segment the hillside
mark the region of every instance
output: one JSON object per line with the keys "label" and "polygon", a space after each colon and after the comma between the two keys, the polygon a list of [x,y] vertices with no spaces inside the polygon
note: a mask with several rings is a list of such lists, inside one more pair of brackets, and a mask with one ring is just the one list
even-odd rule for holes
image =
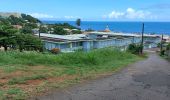
{"label": "hillside", "polygon": [[18,29],[20,33],[28,34],[41,32],[42,33],[59,34],[59,35],[76,34],[81,34],[81,32],[78,28],[67,23],[59,24],[61,23],[51,24],[46,24],[42,23],[39,19],[35,18],[30,15],[17,13],[0,13],[0,25],[2,26],[3,24],[8,26],[12,26],[17,29]]}
{"label": "hillside", "polygon": [[0,12],[0,16],[4,17],[8,17],[12,15],[19,18],[20,16],[21,18],[21,13],[13,12]]}

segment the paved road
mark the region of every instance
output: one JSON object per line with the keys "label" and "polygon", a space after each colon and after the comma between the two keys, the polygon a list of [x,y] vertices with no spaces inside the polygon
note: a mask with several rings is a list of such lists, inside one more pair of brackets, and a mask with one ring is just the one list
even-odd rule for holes
{"label": "paved road", "polygon": [[161,58],[154,53],[150,53],[148,58],[147,60],[138,62],[123,70],[119,73],[100,79],[76,86],[61,91],[57,91],[51,94],[44,96],[38,98],[38,100],[170,100],[170,63],[167,61]]}

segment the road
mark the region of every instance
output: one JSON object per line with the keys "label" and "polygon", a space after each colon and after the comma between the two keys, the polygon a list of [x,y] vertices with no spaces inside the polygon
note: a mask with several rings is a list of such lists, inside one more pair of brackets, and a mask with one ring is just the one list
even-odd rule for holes
{"label": "road", "polygon": [[84,84],[77,85],[70,88],[54,92],[50,94],[43,96],[39,97],[38,96],[36,100],[170,100],[170,62],[167,61],[161,58],[155,53],[149,53],[149,55],[148,59],[136,63],[131,65],[120,72],[104,78],[88,82]]}

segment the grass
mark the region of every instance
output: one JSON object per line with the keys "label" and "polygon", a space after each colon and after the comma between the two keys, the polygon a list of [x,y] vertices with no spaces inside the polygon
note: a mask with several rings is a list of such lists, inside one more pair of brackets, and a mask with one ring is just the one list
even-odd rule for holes
{"label": "grass", "polygon": [[111,73],[120,69],[128,65],[129,64],[142,59],[141,57],[126,52],[122,52],[111,48],[96,50],[95,50],[88,52],[79,52],[63,54],[55,55],[46,53],[46,54],[34,52],[22,52],[12,51],[4,52],[0,52],[0,86],[1,84],[0,91],[0,99],[5,99],[3,98],[11,97],[12,98],[7,98],[13,100],[18,99],[25,98],[36,95],[45,91],[47,91],[54,88],[64,87],[90,78],[93,78],[101,74],[106,74]]}

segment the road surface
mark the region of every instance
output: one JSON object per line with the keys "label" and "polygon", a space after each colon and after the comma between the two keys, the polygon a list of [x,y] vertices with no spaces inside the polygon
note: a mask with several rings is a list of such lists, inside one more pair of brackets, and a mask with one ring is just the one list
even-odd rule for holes
{"label": "road surface", "polygon": [[52,93],[44,96],[39,97],[38,96],[36,100],[170,100],[170,62],[167,61],[161,58],[155,53],[149,53],[149,58],[143,61],[138,62],[132,65],[118,73],[113,74],[112,76],[108,76],[104,78],[96,80],[83,84],[71,87],[71,88],[58,91]]}

